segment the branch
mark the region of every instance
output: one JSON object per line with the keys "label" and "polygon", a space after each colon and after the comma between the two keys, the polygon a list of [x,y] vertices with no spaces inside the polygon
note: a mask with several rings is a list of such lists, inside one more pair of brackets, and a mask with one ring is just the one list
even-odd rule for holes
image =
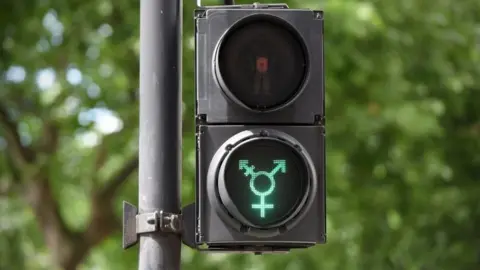
{"label": "branch", "polygon": [[112,176],[107,182],[104,187],[100,190],[99,195],[100,197],[105,198],[111,200],[118,190],[123,183],[126,182],[131,174],[137,170],[139,159],[137,154],[129,160],[115,173]]}
{"label": "branch", "polygon": [[96,148],[94,170],[91,171],[91,175],[92,187],[95,191],[98,187],[99,180],[98,182],[99,175],[98,171],[102,169],[106,162],[108,158],[108,149],[107,145],[108,137],[112,135],[108,135],[103,137],[101,142],[100,143]]}
{"label": "branch", "polygon": [[101,169],[102,169],[108,159],[108,152],[106,144],[106,138],[104,137],[101,143],[97,146],[96,150],[95,161],[95,171],[93,172],[94,176],[97,176],[98,174],[97,172]]}
{"label": "branch", "polygon": [[29,204],[32,208],[39,226],[42,230],[46,245],[50,249],[53,260],[55,262],[64,269],[73,269],[65,266],[71,261],[71,257],[75,255],[74,233],[70,231],[61,216],[58,203],[53,194],[51,186],[48,179],[43,173],[39,173],[32,181],[29,181],[26,187],[26,198]]}
{"label": "branch", "polygon": [[92,247],[103,241],[106,238],[112,233],[120,229],[120,225],[121,223],[116,216],[113,205],[113,199],[116,193],[123,183],[124,183],[128,180],[130,175],[138,168],[138,154],[124,164],[122,168],[114,174],[113,174],[111,178],[99,192],[94,193],[92,197],[91,216],[89,224],[87,228],[82,235],[83,238],[87,247]]}
{"label": "branch", "polygon": [[[5,156],[7,167],[9,168],[9,172],[6,174],[9,175],[6,179],[10,179],[10,181],[0,181],[0,192],[0,196],[9,196],[15,193],[19,190],[21,190],[21,175],[19,170],[15,167],[11,156],[7,154]],[[0,180],[2,175],[0,173]]]}
{"label": "branch", "polygon": [[47,105],[44,112],[48,114],[52,113],[53,110],[63,105],[65,102],[72,94],[68,89],[63,89],[55,98],[49,105]]}
{"label": "branch", "polygon": [[52,193],[51,187],[48,180],[44,174],[44,171],[40,170],[38,175],[34,176],[34,181],[29,182],[27,198],[31,206],[34,210],[36,217],[44,234],[47,245],[51,251],[54,262],[63,269],[68,270],[74,270],[84,260],[91,248],[99,244],[113,233],[121,229],[121,223],[116,215],[113,205],[113,199],[116,193],[121,186],[138,167],[138,156],[136,155],[125,163],[123,167],[119,169],[99,191],[92,194],[91,203],[91,216],[86,229],[81,232],[72,232],[66,225],[59,212],[59,206]]}
{"label": "branch", "polygon": [[44,153],[51,154],[55,153],[57,151],[59,143],[59,139],[60,129],[57,123],[56,123],[52,120],[43,120],[43,132],[42,137],[39,143],[38,150]]}
{"label": "branch", "polygon": [[6,197],[10,196],[13,192],[13,188],[14,188],[13,184],[9,181],[4,181],[0,182],[0,197]]}
{"label": "branch", "polygon": [[14,156],[20,160],[24,163],[32,163],[35,158],[34,152],[30,149],[22,145],[19,133],[18,132],[17,124],[11,119],[7,110],[6,106],[0,103],[0,124],[3,128],[5,132],[5,139],[7,140],[8,148],[12,156]]}

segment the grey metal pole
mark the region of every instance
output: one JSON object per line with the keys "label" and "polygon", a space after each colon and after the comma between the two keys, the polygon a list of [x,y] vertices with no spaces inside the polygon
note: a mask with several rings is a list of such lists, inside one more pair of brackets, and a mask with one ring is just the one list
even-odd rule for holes
{"label": "grey metal pole", "polygon": [[[180,213],[181,146],[181,81],[182,7],[181,0],[140,0],[140,118],[139,159],[139,214],[163,210],[167,212]],[[179,235],[155,232],[140,235],[139,260],[139,270],[180,270],[181,239]]]}

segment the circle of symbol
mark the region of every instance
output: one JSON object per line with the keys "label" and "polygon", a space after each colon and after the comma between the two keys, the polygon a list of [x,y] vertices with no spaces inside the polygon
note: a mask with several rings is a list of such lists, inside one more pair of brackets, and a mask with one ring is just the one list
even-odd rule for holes
{"label": "circle of symbol", "polygon": [[[272,174],[264,171],[259,171],[261,172],[257,172],[254,176],[251,177],[250,182],[250,188],[253,193],[257,196],[267,196],[271,194],[274,191],[275,187],[275,180]],[[270,187],[267,191],[261,192],[256,189],[255,184],[255,180],[261,175],[265,176],[269,179],[270,183]]]}

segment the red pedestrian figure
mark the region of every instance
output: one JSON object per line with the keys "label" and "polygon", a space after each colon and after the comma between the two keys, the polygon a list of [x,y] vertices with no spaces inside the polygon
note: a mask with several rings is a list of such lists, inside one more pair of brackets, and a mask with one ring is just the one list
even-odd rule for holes
{"label": "red pedestrian figure", "polygon": [[256,69],[254,81],[254,93],[257,95],[261,93],[266,94],[266,95],[270,94],[270,89],[269,81],[267,75],[269,64],[268,58],[264,57],[257,57],[256,64]]}

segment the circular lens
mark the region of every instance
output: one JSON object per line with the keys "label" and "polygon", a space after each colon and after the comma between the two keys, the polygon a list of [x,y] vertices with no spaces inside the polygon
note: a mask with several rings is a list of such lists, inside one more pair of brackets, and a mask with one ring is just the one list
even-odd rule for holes
{"label": "circular lens", "polygon": [[303,44],[296,35],[285,23],[281,23],[274,19],[261,17],[243,23],[229,31],[223,40],[218,50],[217,59],[217,73],[220,84],[227,95],[249,109],[260,111],[271,110],[286,105],[295,98],[300,91],[306,72],[307,62]]}
{"label": "circular lens", "polygon": [[241,144],[230,153],[224,164],[223,174],[220,178],[219,187],[221,200],[231,214],[241,222],[257,228],[268,228],[278,226],[286,222],[295,215],[305,201],[309,186],[309,169],[305,160],[294,147],[279,140],[271,138],[255,138]]}

